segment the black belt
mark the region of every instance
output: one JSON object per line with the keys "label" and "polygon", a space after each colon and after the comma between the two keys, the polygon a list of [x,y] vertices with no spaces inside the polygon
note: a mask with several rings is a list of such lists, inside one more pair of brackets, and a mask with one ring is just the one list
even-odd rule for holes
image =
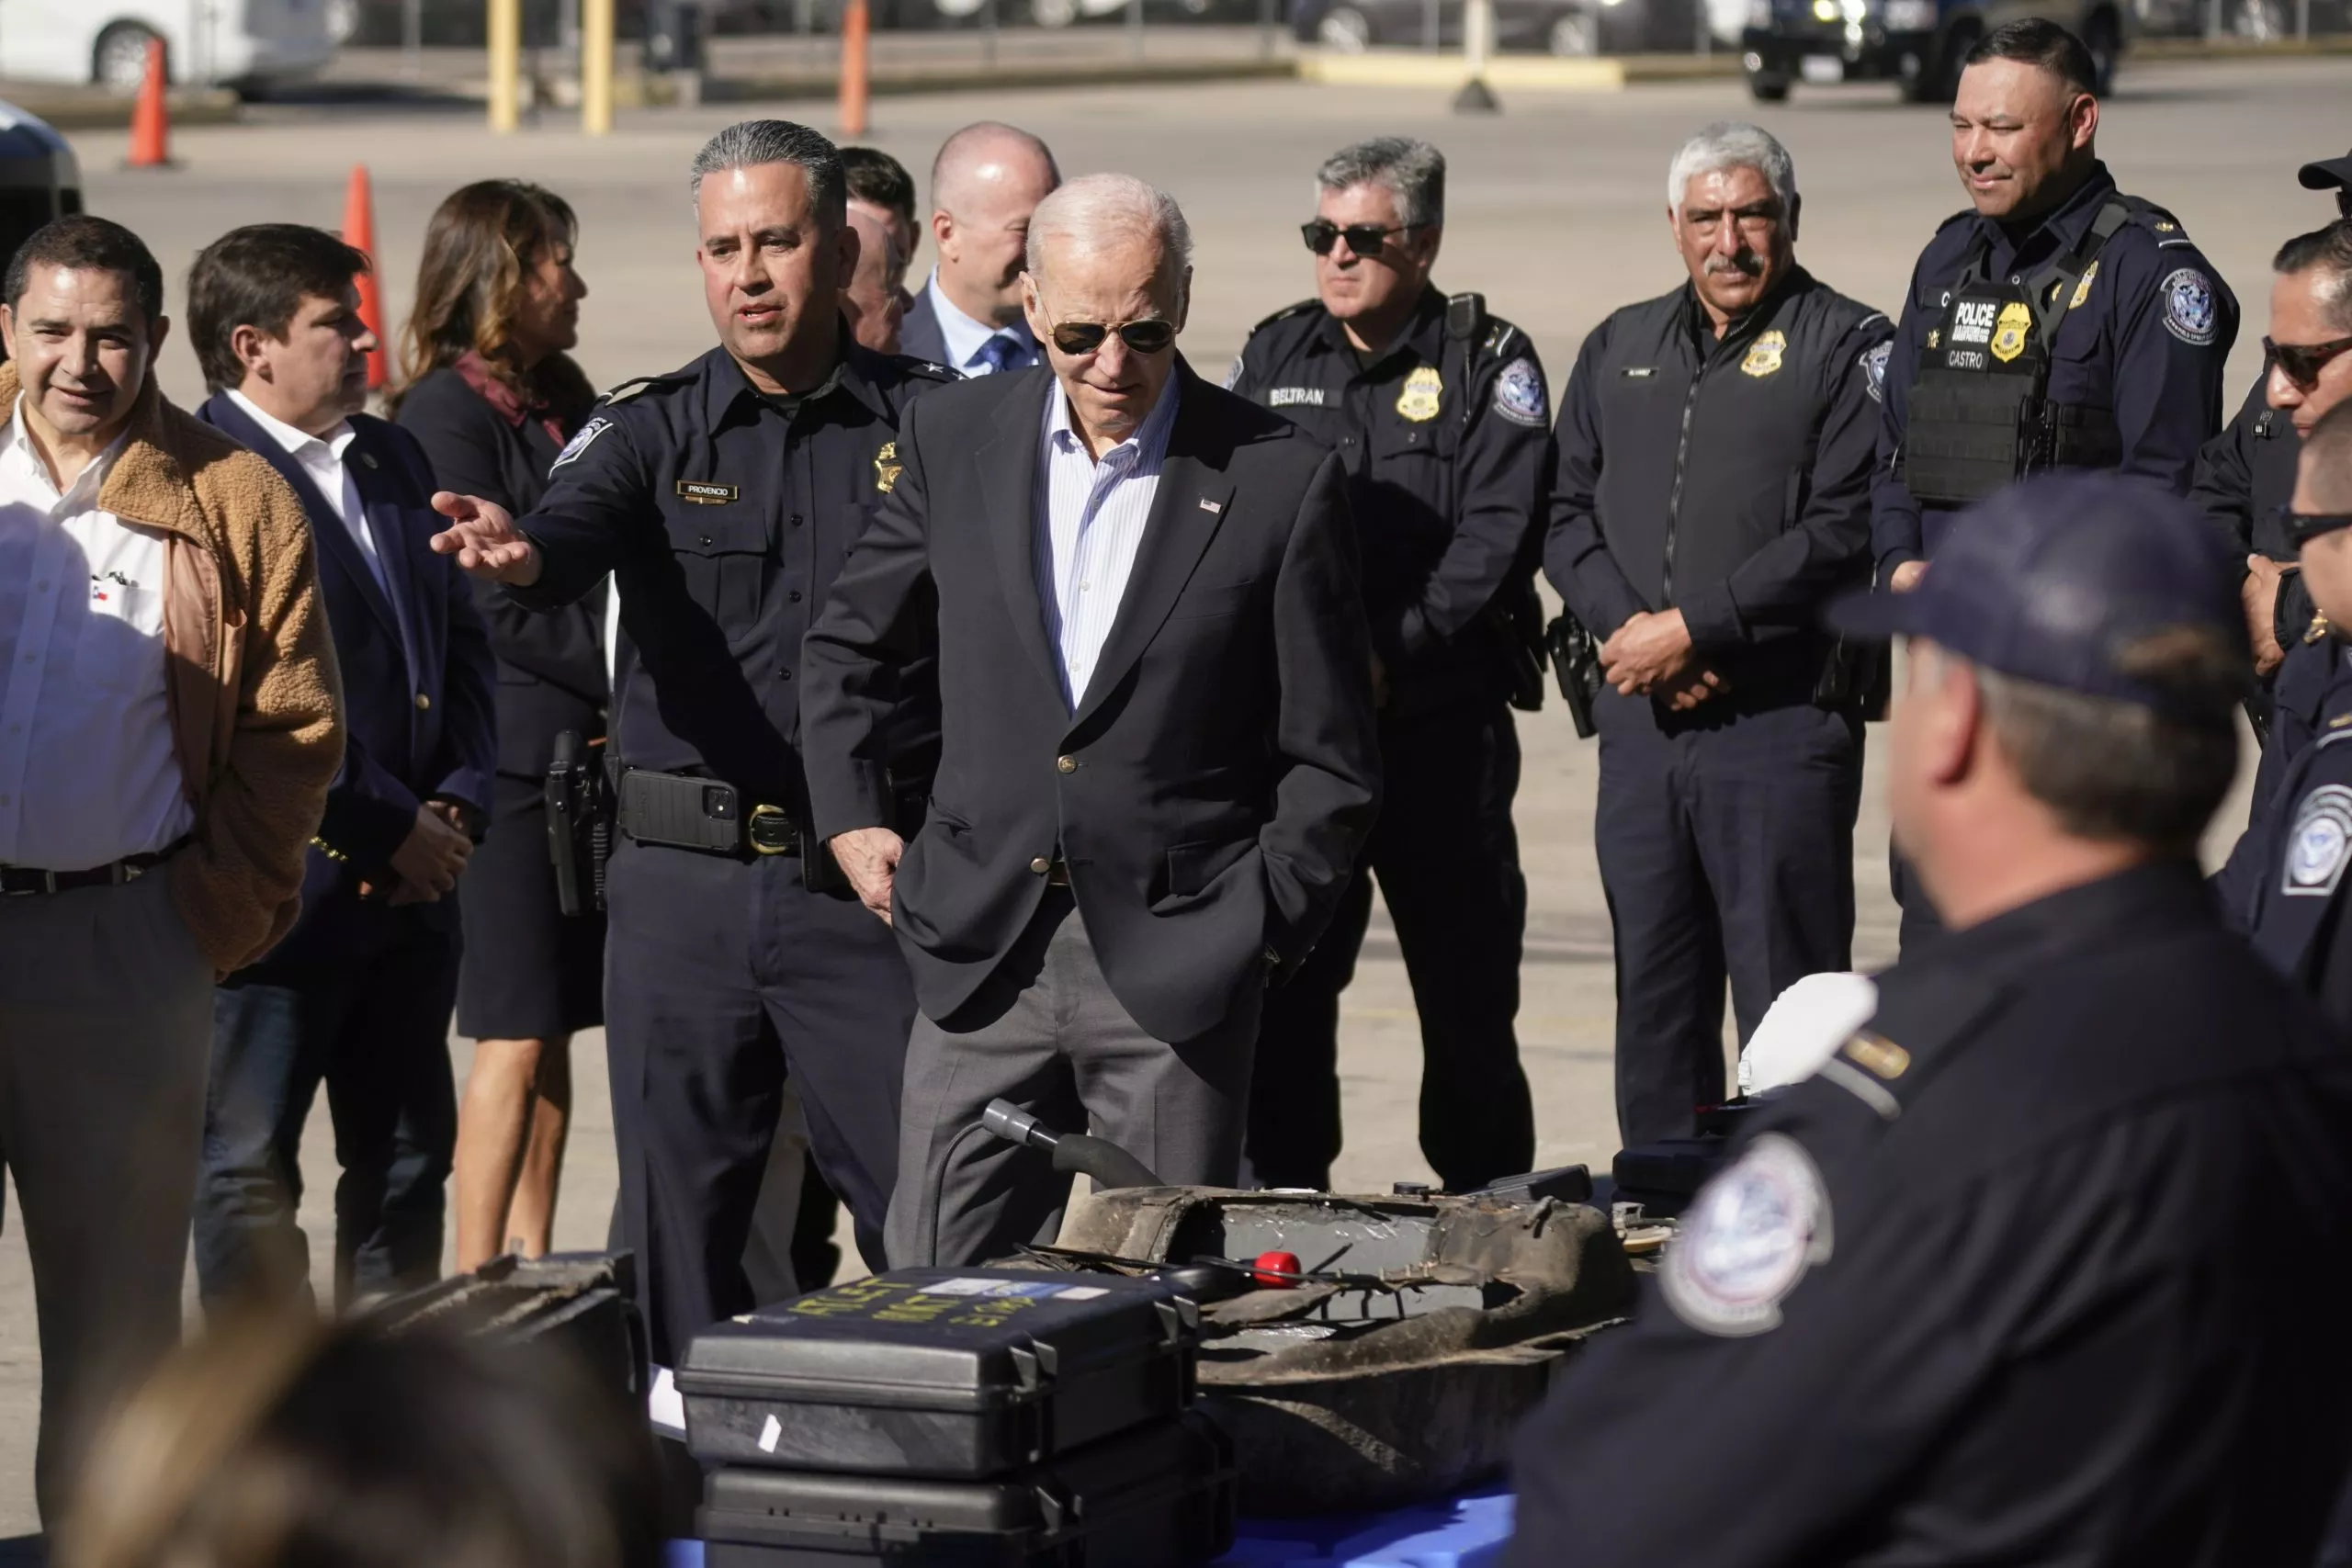
{"label": "black belt", "polygon": [[97,867],[66,873],[13,866],[0,866],[0,896],[21,897],[60,893],[100,886],[121,886],[138,879],[147,871],[163,863],[185,842],[185,839],[160,852],[132,855]]}
{"label": "black belt", "polygon": [[664,773],[629,768],[622,773],[616,812],[616,827],[633,842],[729,855],[799,855],[804,846],[801,829],[784,807],[769,804],[745,804],[743,795],[733,784],[695,775]]}

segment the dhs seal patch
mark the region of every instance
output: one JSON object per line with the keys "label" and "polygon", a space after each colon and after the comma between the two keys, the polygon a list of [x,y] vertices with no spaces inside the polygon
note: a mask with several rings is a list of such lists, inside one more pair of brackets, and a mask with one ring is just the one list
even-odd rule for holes
{"label": "dhs seal patch", "polygon": [[2180,268],[2170,274],[2162,284],[2165,329],[2180,341],[2194,346],[2207,346],[2215,341],[2219,306],[2211,285],[2202,273],[2193,268]]}
{"label": "dhs seal patch", "polygon": [[2284,896],[2332,897],[2343,876],[2347,859],[2352,857],[2352,788],[2331,784],[2313,790],[2300,804],[2290,836],[2280,890]]}
{"label": "dhs seal patch", "polygon": [[1540,374],[1532,361],[1521,356],[1504,367],[1494,383],[1493,406],[1496,412],[1510,422],[1532,428],[1544,428],[1549,424],[1547,395]]}
{"label": "dhs seal patch", "polygon": [[567,444],[549,467],[550,473],[579,458],[598,437],[612,426],[613,421],[601,416],[591,418]]}
{"label": "dhs seal patch", "polygon": [[1883,402],[1886,372],[1891,356],[1892,342],[1888,340],[1864,351],[1859,361],[1864,375],[1867,393],[1874,402]]}
{"label": "dhs seal patch", "polygon": [[1810,1268],[1831,1258],[1831,1209],[1817,1167],[1801,1145],[1781,1134],[1764,1134],[1754,1140],[1737,1161],[1709,1181],[1682,1218],[1679,1235],[1666,1255],[1659,1277],[1663,1294],[1671,1310],[1690,1326],[1712,1335],[1736,1338],[1769,1332],[1781,1322],[1780,1305]]}

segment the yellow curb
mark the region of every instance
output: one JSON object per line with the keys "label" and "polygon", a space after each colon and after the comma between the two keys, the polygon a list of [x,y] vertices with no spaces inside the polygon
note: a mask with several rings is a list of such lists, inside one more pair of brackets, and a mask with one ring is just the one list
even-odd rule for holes
{"label": "yellow curb", "polygon": [[[1300,79],[1331,85],[1452,90],[1461,87],[1469,78],[1465,63],[1459,53],[1435,54],[1419,51],[1370,51],[1354,54],[1318,53],[1301,56],[1298,66]],[[1486,74],[1487,85],[1498,91],[1613,92],[1623,88],[1627,77],[1622,62],[1607,58],[1561,59],[1538,56],[1498,56],[1489,60]]]}

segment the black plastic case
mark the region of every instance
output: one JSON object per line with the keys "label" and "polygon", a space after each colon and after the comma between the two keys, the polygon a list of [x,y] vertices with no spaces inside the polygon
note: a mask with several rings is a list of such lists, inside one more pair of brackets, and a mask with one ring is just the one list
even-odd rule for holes
{"label": "black plastic case", "polygon": [[1035,1464],[1134,1427],[1180,1415],[1193,1397],[1199,1321],[1196,1306],[1162,1282],[1119,1277],[978,1268],[900,1269],[819,1292],[715,1325],[695,1337],[674,1374],[685,1408],[689,1448],[705,1463],[896,1475],[981,1479]]}
{"label": "black plastic case", "polygon": [[1234,1535],[1235,1475],[1229,1444],[1214,1425],[1197,1414],[1136,1429],[1006,1478],[952,1482],[725,1468],[709,1475],[697,1531],[705,1544],[705,1568],[842,1568],[851,1563],[887,1563],[901,1568],[1175,1568],[1208,1562],[1228,1549]]}

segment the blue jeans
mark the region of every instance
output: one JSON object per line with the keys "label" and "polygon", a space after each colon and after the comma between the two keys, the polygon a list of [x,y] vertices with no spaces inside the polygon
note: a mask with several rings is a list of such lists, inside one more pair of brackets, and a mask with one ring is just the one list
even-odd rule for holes
{"label": "blue jeans", "polygon": [[458,942],[402,910],[386,910],[364,949],[333,961],[255,964],[232,976],[215,992],[212,1061],[195,1221],[195,1252],[200,1295],[209,1312],[235,1301],[308,1299],[309,1242],[295,1221],[303,1189],[299,1156],[303,1126],[320,1087],[324,1084],[341,1174],[335,1190],[335,1299],[339,1309],[359,1294],[414,1287],[438,1277],[443,1240],[443,1190],[454,1149],[456,1110],[447,1042],[458,968]]}

